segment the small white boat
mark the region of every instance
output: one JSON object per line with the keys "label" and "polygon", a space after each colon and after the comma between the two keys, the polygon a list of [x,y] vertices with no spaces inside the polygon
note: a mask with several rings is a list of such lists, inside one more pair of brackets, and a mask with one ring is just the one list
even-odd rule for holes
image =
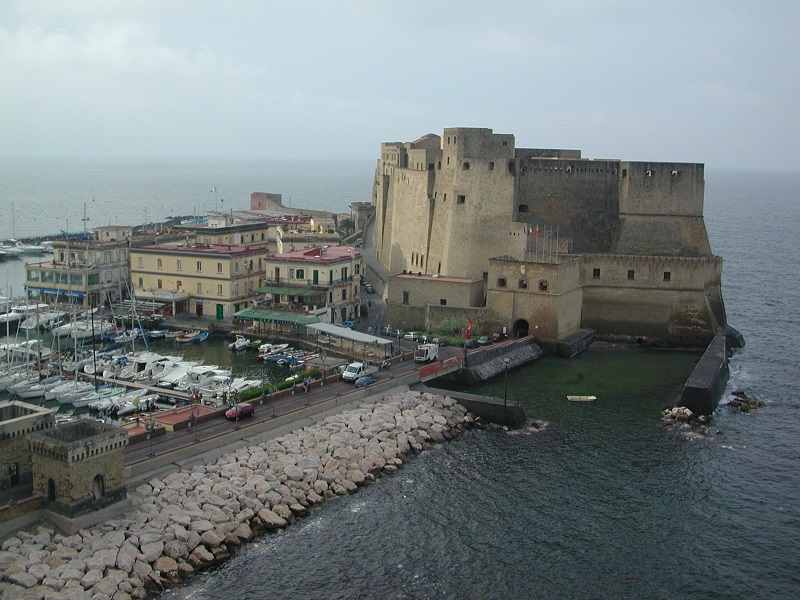
{"label": "small white boat", "polygon": [[195,341],[201,334],[201,330],[191,330],[180,335],[174,338],[175,343],[190,343]]}
{"label": "small white boat", "polygon": [[249,346],[249,341],[244,336],[240,335],[236,335],[236,340],[228,345],[229,350],[234,351],[246,350]]}
{"label": "small white boat", "polygon": [[267,356],[284,350],[288,348],[290,344],[276,344],[267,343],[260,345],[258,349],[259,355],[263,355]]}
{"label": "small white boat", "polygon": [[567,398],[568,401],[577,402],[590,402],[596,400],[596,396],[592,395],[568,395]]}

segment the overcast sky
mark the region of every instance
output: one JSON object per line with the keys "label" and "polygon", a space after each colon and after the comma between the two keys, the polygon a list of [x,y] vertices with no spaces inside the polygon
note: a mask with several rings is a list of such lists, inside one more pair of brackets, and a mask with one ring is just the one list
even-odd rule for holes
{"label": "overcast sky", "polygon": [[454,126],[483,127],[515,135],[517,147],[578,148],[586,157],[705,163],[709,166],[797,170],[800,163],[800,3],[796,0],[651,2],[614,0],[500,2],[415,0],[392,2],[219,0],[3,0],[0,4],[0,157],[118,157],[377,158],[381,141],[407,141]]}

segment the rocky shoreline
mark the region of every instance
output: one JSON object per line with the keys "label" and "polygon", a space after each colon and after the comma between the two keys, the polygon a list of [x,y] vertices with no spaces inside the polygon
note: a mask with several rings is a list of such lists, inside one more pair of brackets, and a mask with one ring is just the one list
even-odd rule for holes
{"label": "rocky shoreline", "polygon": [[5,540],[0,547],[0,598],[124,600],[151,596],[227,559],[235,550],[258,535],[288,527],[297,517],[304,517],[330,498],[349,494],[385,473],[395,473],[411,455],[456,437],[479,422],[451,397],[411,391],[390,395],[377,402],[328,417],[313,426],[222,456],[212,464],[198,466],[140,485],[128,495],[135,508],[124,516],[65,537],[50,527],[40,526]]}

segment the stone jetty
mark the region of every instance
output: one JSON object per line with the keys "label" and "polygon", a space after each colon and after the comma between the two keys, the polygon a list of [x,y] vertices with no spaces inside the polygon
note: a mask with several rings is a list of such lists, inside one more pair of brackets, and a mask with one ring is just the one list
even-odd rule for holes
{"label": "stone jetty", "polygon": [[141,484],[128,494],[135,507],[122,517],[65,536],[45,525],[4,540],[0,548],[0,599],[109,599],[146,598],[186,580],[198,571],[217,565],[257,535],[285,528],[332,497],[350,494],[385,473],[395,473],[410,455],[454,438],[478,422],[451,397],[410,391],[394,394],[372,403],[328,417],[318,423],[277,438],[224,455],[211,464],[201,465]]}

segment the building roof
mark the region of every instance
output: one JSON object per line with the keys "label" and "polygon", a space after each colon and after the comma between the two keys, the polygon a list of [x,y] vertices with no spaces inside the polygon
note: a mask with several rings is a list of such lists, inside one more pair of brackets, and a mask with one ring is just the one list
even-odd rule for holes
{"label": "building roof", "polygon": [[330,335],[362,343],[380,346],[392,345],[394,341],[372,335],[362,333],[341,326],[328,323],[316,323],[318,324],[309,325],[307,329]]}
{"label": "building roof", "polygon": [[333,263],[354,258],[360,258],[361,254],[352,246],[335,246],[331,245],[280,253],[267,254],[266,259],[271,260],[303,262],[312,263]]}
{"label": "building roof", "polygon": [[400,273],[391,276],[395,278],[420,280],[439,281],[451,283],[474,283],[480,281],[467,277],[444,276],[433,274]]}
{"label": "building roof", "polygon": [[212,256],[264,254],[264,246],[251,245],[204,244],[166,243],[168,244],[162,244],[142,246],[132,246],[131,252],[141,252],[161,254],[165,253],[172,254],[207,255]]}

